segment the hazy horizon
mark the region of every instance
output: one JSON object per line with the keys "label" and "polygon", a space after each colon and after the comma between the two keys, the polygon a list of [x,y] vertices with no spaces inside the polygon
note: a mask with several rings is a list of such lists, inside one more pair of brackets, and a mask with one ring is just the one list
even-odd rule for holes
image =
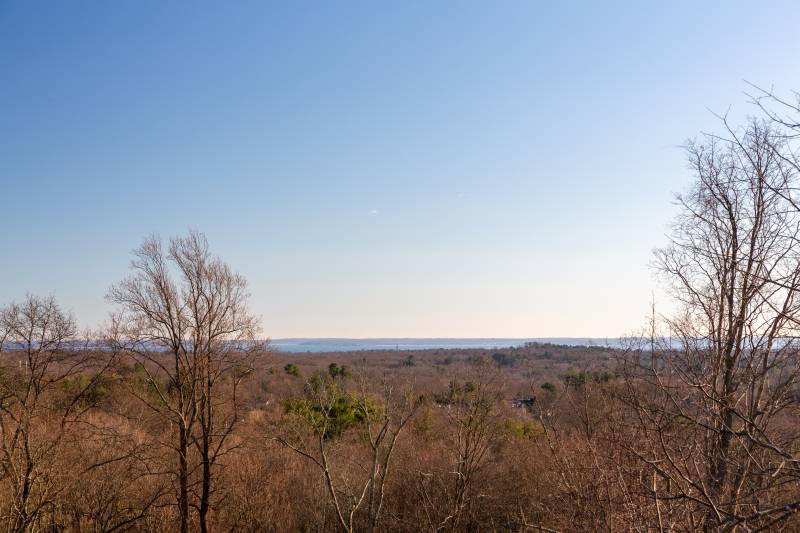
{"label": "hazy horizon", "polygon": [[442,3],[425,5],[214,3],[123,3],[37,4],[5,1],[0,7],[0,114],[0,177],[3,189],[4,258],[0,263],[0,303],[23,299],[25,293],[52,294],[86,326],[99,326],[112,308],[103,299],[110,286],[127,275],[131,250],[153,231],[167,238],[195,227],[207,235],[213,251],[249,280],[253,311],[263,318],[263,334],[272,338],[451,338],[620,337],[643,326],[653,296],[662,311],[670,306],[648,266],[653,248],[661,246],[674,209],[671,198],[693,179],[679,147],[687,138],[720,128],[714,113],[749,114],[746,79],[784,93],[800,87],[794,50],[800,15],[791,2],[773,4],[771,10],[746,2],[639,4]]}
{"label": "hazy horizon", "polygon": [[331,338],[316,339],[312,338],[290,338],[288,339],[271,339],[270,345],[273,350],[290,353],[347,352],[351,351],[404,350],[449,349],[455,350],[464,349],[491,349],[520,348],[530,343],[576,347],[581,346],[600,346],[617,348],[624,346],[624,340],[619,338],[443,338],[387,338],[355,339]]}

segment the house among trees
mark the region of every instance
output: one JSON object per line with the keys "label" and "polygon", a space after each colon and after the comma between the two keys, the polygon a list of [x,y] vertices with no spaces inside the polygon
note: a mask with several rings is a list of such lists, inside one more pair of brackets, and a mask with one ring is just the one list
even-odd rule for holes
{"label": "house among trees", "polygon": [[532,408],[535,402],[535,397],[531,397],[527,398],[516,398],[511,400],[511,405],[515,408]]}

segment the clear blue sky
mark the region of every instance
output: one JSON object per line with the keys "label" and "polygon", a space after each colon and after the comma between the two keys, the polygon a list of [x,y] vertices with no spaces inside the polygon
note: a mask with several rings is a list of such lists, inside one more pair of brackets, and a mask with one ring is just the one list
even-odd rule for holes
{"label": "clear blue sky", "polygon": [[0,303],[20,298],[27,292],[53,293],[87,325],[99,324],[110,310],[103,298],[110,284],[126,275],[130,251],[151,231],[168,237],[194,226],[207,234],[214,249],[250,280],[254,310],[263,316],[265,335],[362,337],[617,336],[640,326],[656,282],[648,268],[652,249],[661,244],[673,209],[671,197],[691,180],[678,145],[700,131],[718,128],[711,110],[748,114],[745,79],[782,90],[800,89],[800,13],[795,2],[722,2],[284,2],[0,2],[0,147],[1,221]]}

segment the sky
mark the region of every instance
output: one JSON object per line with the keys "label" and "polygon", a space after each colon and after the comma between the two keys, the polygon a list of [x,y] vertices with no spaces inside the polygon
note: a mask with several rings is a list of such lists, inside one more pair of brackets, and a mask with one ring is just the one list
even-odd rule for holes
{"label": "sky", "polygon": [[33,294],[52,294],[86,326],[101,325],[111,309],[104,297],[111,285],[128,275],[131,250],[154,231],[165,238],[196,228],[208,235],[212,250],[248,279],[253,312],[261,316],[265,337],[617,337],[642,327],[652,298],[660,310],[671,305],[650,265],[653,249],[665,244],[675,196],[693,180],[680,147],[687,139],[720,127],[715,114],[729,110],[738,119],[756,111],[746,103],[747,80],[785,93],[800,89],[800,11],[793,2],[346,2],[49,2],[0,0],[0,304]]}

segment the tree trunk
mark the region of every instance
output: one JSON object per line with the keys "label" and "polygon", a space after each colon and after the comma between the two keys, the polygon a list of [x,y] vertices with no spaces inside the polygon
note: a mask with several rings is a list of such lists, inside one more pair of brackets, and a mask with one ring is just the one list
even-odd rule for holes
{"label": "tree trunk", "polygon": [[210,507],[209,503],[210,497],[211,473],[211,467],[209,455],[209,441],[207,435],[203,435],[202,460],[202,479],[201,498],[199,512],[200,533],[208,533],[207,515]]}
{"label": "tree trunk", "polygon": [[188,489],[189,482],[188,477],[188,443],[187,432],[185,423],[182,419],[179,423],[179,497],[178,503],[181,523],[180,528],[180,533],[188,533],[189,512]]}

